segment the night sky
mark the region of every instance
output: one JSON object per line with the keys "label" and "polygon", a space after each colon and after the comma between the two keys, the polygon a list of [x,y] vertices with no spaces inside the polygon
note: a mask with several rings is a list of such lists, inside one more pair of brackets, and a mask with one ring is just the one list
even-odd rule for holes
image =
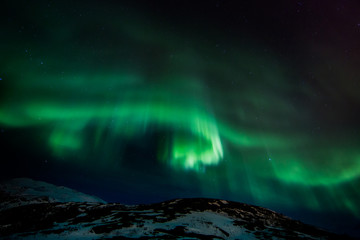
{"label": "night sky", "polygon": [[356,0],[302,1],[194,1],[8,1],[1,2],[0,13],[0,178],[26,177],[66,186],[101,197],[107,201],[131,204],[156,202],[181,197],[210,197],[249,203],[269,208],[290,216],[331,230],[352,233],[360,226],[360,2]]}

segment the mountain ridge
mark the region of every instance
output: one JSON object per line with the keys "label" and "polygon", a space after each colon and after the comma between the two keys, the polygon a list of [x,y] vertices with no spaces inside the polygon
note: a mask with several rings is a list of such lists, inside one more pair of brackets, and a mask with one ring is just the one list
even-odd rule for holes
{"label": "mountain ridge", "polygon": [[290,218],[271,210],[265,208],[238,202],[217,199],[199,198],[180,198],[152,204],[126,205],[117,203],[49,201],[23,203],[22,205],[0,209],[0,235],[0,239],[140,239],[268,239],[352,239],[347,236],[334,234]]}
{"label": "mountain ridge", "polygon": [[34,203],[61,202],[96,202],[105,203],[107,202],[97,197],[82,193],[72,189],[62,186],[58,186],[48,183],[42,181],[38,181],[28,178],[15,178],[2,182],[0,185],[0,193],[2,196],[2,200],[0,203],[0,209],[9,208]]}

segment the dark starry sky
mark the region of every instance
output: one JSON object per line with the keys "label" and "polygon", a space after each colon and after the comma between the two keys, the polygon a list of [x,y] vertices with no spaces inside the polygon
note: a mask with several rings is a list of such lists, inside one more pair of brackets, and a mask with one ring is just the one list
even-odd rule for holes
{"label": "dark starry sky", "polygon": [[66,186],[101,197],[106,200],[127,203],[150,203],[177,197],[209,197],[233,200],[267,207],[310,223],[340,232],[354,233],[359,226],[360,208],[360,141],[359,137],[360,107],[360,3],[354,0],[308,1],[159,1],[9,1],[1,2],[0,27],[0,109],[1,179],[28,177]]}

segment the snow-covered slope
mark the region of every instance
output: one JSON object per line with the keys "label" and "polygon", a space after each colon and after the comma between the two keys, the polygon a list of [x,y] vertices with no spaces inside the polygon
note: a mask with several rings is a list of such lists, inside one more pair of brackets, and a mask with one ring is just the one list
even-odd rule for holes
{"label": "snow-covered slope", "polygon": [[82,193],[63,186],[58,186],[40,181],[36,181],[28,178],[17,178],[5,182],[0,185],[0,209],[15,207],[23,205],[38,203],[59,202],[86,202],[107,203],[99,198]]}
{"label": "snow-covered slope", "polygon": [[214,199],[196,198],[192,199],[177,199],[155,204],[129,206],[115,203],[109,204],[97,202],[47,202],[32,204],[24,204],[18,207],[6,208],[0,211],[0,239],[140,239],[241,239],[245,240],[258,239],[351,239],[345,236],[340,236],[291,219],[275,212],[264,208],[241,203]]}

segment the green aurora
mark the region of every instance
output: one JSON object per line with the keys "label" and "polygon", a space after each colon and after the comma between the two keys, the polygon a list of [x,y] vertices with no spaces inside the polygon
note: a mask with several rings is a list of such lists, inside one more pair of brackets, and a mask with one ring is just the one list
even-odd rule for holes
{"label": "green aurora", "polygon": [[[126,142],[144,138],[155,132],[160,137],[156,139],[156,161],[174,174],[171,183],[176,185],[197,184],[205,196],[222,197],[222,189],[228,189],[232,199],[242,199],[245,194],[256,204],[263,206],[282,206],[288,209],[298,207],[317,212],[345,212],[360,217],[360,155],[358,133],[349,113],[359,108],[346,105],[350,100],[358,105],[360,99],[348,80],[338,84],[336,79],[353,78],[345,73],[354,70],[351,64],[344,66],[340,60],[330,60],[326,54],[313,50],[319,60],[316,64],[303,62],[302,69],[312,69],[316,83],[304,83],[301,70],[294,68],[294,62],[287,60],[256,37],[249,34],[243,38],[216,37],[206,27],[198,33],[188,29],[186,23],[177,27],[177,31],[171,31],[170,24],[160,24],[161,20],[155,17],[149,18],[133,10],[130,14],[109,13],[113,18],[109,20],[104,13],[95,19],[91,13],[81,18],[69,11],[65,21],[58,23],[53,16],[44,21],[44,11],[40,6],[34,14],[38,16],[22,27],[9,23],[0,30],[8,37],[2,39],[0,70],[1,75],[0,126],[5,129],[42,129],[35,136],[39,149],[46,148],[56,161],[86,166],[93,169],[110,169],[121,172],[122,164],[127,160],[118,156],[125,151]],[[174,179],[187,174],[194,175],[198,182],[191,183]],[[331,61],[335,62],[332,78],[324,68]],[[102,154],[101,161],[96,159]]]}

